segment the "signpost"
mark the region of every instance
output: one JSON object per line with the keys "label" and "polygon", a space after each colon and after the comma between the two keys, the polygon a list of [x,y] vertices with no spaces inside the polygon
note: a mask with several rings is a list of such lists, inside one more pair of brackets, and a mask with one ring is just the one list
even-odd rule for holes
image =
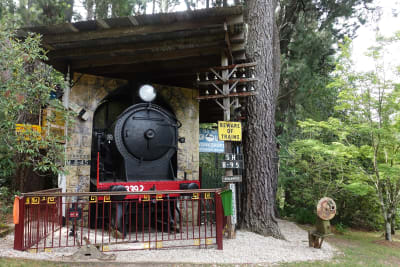
{"label": "signpost", "polygon": [[[227,228],[228,238],[235,238],[235,225],[237,221],[236,213],[236,191],[235,182],[241,182],[241,175],[233,175],[233,169],[243,169],[244,165],[243,160],[243,156],[232,154],[232,142],[241,142],[242,138],[242,133],[241,122],[235,122],[231,121],[231,109],[232,105],[236,109],[241,106],[239,102],[239,97],[245,97],[257,94],[251,84],[258,81],[254,76],[254,68],[256,62],[228,65],[228,59],[226,51],[221,51],[221,67],[209,68],[214,76],[214,80],[210,80],[207,71],[205,74],[205,80],[201,81],[199,72],[197,75],[197,86],[213,86],[215,94],[211,96],[208,87],[205,91],[205,95],[196,97],[199,100],[213,100],[223,109],[224,121],[218,121],[218,141],[224,141],[225,160],[221,162],[220,167],[225,169],[225,176],[223,176],[223,182],[228,182],[226,189],[232,190],[232,201],[233,215],[228,217]],[[218,100],[222,99],[222,103]]]}

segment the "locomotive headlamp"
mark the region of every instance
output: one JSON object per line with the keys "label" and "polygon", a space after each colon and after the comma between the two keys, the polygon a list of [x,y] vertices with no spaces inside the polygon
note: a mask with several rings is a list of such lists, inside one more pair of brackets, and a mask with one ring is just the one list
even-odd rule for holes
{"label": "locomotive headlamp", "polygon": [[146,85],[142,85],[139,89],[139,95],[142,100],[146,102],[150,102],[154,100],[156,96],[156,91],[154,87],[148,84],[144,84]]}

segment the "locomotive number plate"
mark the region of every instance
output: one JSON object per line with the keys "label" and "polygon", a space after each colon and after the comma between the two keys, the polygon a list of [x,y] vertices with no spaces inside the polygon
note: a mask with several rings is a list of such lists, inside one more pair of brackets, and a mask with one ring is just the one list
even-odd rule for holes
{"label": "locomotive number plate", "polygon": [[128,185],[130,186],[125,186],[126,190],[129,192],[140,192],[144,190],[144,186],[142,185]]}

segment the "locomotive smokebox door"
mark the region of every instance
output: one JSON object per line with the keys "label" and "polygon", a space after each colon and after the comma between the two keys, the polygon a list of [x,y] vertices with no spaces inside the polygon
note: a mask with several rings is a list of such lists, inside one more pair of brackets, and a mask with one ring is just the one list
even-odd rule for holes
{"label": "locomotive smokebox door", "polygon": [[133,179],[142,180],[150,180],[173,179],[173,172],[170,161],[177,149],[178,133],[177,134],[178,122],[174,115],[154,104],[146,103],[134,105],[125,110],[118,119],[115,128],[115,140],[117,148],[124,159],[126,175],[128,181]]}

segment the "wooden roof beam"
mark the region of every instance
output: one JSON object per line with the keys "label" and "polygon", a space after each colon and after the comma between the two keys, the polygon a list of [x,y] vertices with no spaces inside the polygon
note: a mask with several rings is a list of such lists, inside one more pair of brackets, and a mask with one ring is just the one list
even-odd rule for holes
{"label": "wooden roof beam", "polygon": [[129,21],[130,21],[133,26],[138,26],[139,24],[139,23],[134,16],[128,16]]}
{"label": "wooden roof beam", "polygon": [[105,46],[93,47],[89,47],[66,49],[60,49],[49,53],[48,56],[52,61],[68,57],[68,59],[83,57],[87,57],[100,56],[110,54],[130,53],[139,52],[144,52],[148,51],[155,52],[166,51],[176,49],[184,49],[202,46],[210,45],[218,41],[223,42],[223,34],[207,36],[202,36],[190,38],[184,38],[171,40],[146,42],[110,45]]}
{"label": "wooden roof beam", "polygon": [[128,65],[118,65],[97,67],[85,69],[80,69],[83,73],[90,72],[95,73],[99,75],[103,74],[124,73],[132,74],[137,73],[141,75],[144,73],[150,73],[154,74],[161,73],[190,72],[194,73],[198,72],[202,72],[202,70],[207,70],[210,65],[215,65],[219,63],[219,57],[212,55],[207,56],[197,57],[191,57],[180,59],[165,61],[157,61],[140,63]]}
{"label": "wooden roof beam", "polygon": [[96,25],[101,29],[110,29],[110,27],[106,21],[102,19],[97,19],[96,21]]}
{"label": "wooden roof beam", "polygon": [[138,35],[142,35],[159,33],[163,33],[196,29],[201,28],[223,28],[223,22],[220,22],[220,18],[216,19],[211,18],[204,21],[193,21],[174,23],[160,27],[160,25],[146,25],[133,27],[113,28],[107,29],[100,31],[90,31],[84,32],[70,33],[51,35],[45,35],[42,40],[50,44],[55,43],[63,43],[80,42],[88,40],[102,39],[113,38],[121,38],[129,36]]}
{"label": "wooden roof beam", "polygon": [[79,28],[78,30],[72,23],[66,23],[65,26],[66,24],[66,28],[75,33],[78,33],[79,32]]}
{"label": "wooden roof beam", "polygon": [[149,54],[144,54],[131,56],[109,57],[98,58],[95,60],[84,60],[72,62],[71,66],[75,71],[79,71],[79,69],[83,69],[88,68],[105,66],[120,65],[133,64],[142,62],[161,61],[179,59],[191,57],[210,55],[220,55],[220,46],[212,46],[210,47],[201,47],[182,50],[178,50],[166,53],[166,52],[153,53]]}

